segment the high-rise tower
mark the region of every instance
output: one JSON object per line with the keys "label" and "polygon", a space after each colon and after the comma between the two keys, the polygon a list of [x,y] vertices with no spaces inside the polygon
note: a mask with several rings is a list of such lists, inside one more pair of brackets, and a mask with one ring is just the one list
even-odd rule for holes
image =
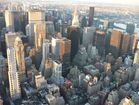
{"label": "high-rise tower", "polygon": [[133,63],[137,65],[139,65],[139,42],[138,40],[137,49],[134,56],[134,62]]}
{"label": "high-rise tower", "polygon": [[113,30],[111,35],[110,44],[110,50],[111,52],[114,56],[116,59],[119,55],[120,51],[120,47],[121,43],[122,33],[121,32],[117,30]]}
{"label": "high-rise tower", "polygon": [[17,65],[19,74],[25,74],[25,62],[24,51],[24,47],[22,41],[20,37],[16,37],[14,45],[16,58]]}
{"label": "high-rise tower", "polygon": [[9,83],[10,95],[13,101],[14,100],[15,100],[21,97],[21,92],[19,80],[18,74],[16,66],[15,50],[13,47],[12,47],[11,47],[7,49],[7,54],[8,62],[8,66],[9,72],[8,70]]}
{"label": "high-rise tower", "polygon": [[92,26],[93,22],[94,14],[94,7],[90,7],[89,12],[89,26]]}
{"label": "high-rise tower", "polygon": [[41,64],[39,69],[42,74],[43,74],[43,72],[45,68],[46,61],[48,60],[49,56],[49,51],[50,53],[49,49],[50,45],[49,40],[45,39],[43,40],[42,51],[42,59]]}
{"label": "high-rise tower", "polygon": [[79,23],[77,11],[76,9],[74,12],[72,23],[72,26],[69,27],[67,31],[68,35],[68,39],[72,40],[71,41],[71,56],[70,54],[71,58],[70,56],[71,60],[72,61],[76,54],[77,54],[79,46],[80,46],[81,43],[82,45],[82,33],[83,33],[81,29],[80,27],[79,29]]}
{"label": "high-rise tower", "polygon": [[42,47],[43,39],[47,38],[46,37],[46,24],[44,21],[43,23],[39,23],[34,25],[35,41],[35,44],[36,50],[40,49]]}

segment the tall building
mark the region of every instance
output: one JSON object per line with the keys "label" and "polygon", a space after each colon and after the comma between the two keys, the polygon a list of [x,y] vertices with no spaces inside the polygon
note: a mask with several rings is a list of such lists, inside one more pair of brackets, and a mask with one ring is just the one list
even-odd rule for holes
{"label": "tall building", "polygon": [[9,83],[10,95],[13,101],[14,100],[15,100],[21,97],[21,92],[19,80],[18,74],[16,66],[16,63],[15,50],[13,47],[11,47],[7,49],[7,54],[8,62],[8,66],[9,72],[8,70]]}
{"label": "tall building", "polygon": [[45,21],[45,12],[41,10],[31,10],[28,12],[28,16],[29,24],[33,23],[36,24],[41,23]]}
{"label": "tall building", "polygon": [[92,26],[93,22],[94,14],[94,10],[95,8],[94,7],[90,7],[89,12],[89,26]]}
{"label": "tall building", "polygon": [[128,23],[126,27],[126,32],[130,34],[131,35],[133,35],[135,28],[135,24],[131,23]]}
{"label": "tall building", "polygon": [[5,22],[4,13],[1,13],[0,11],[0,30],[2,30],[5,26]]}
{"label": "tall building", "polygon": [[139,42],[138,40],[137,49],[135,52],[134,58],[134,62],[133,63],[137,65],[139,65]]}
{"label": "tall building", "polygon": [[45,22],[42,23],[34,24],[34,28],[35,40],[35,45],[37,51],[38,49],[42,48],[43,39],[47,38],[46,37],[46,26]]}
{"label": "tall building", "polygon": [[53,21],[46,21],[46,34],[48,39],[52,39],[51,38],[55,31],[54,25]]}
{"label": "tall building", "polygon": [[12,11],[8,10],[6,10],[5,13],[5,19],[6,27],[9,33],[10,32],[14,32],[15,31],[14,28],[14,15]]}
{"label": "tall building", "polygon": [[72,40],[71,41],[71,62],[77,53],[80,45],[81,43],[82,45],[82,31],[80,27],[79,29],[79,22],[78,18],[77,11],[75,11],[74,14],[72,22],[72,26],[69,27],[67,31],[68,35],[68,39]]}
{"label": "tall building", "polygon": [[14,45],[16,58],[17,65],[19,74],[25,74],[25,62],[24,51],[24,47],[22,41],[20,37],[16,37]]}
{"label": "tall building", "polygon": [[113,30],[111,35],[110,44],[110,51],[114,56],[115,57],[117,58],[119,55],[120,50],[121,40],[122,35],[120,31],[116,30]]}
{"label": "tall building", "polygon": [[66,75],[68,71],[68,69],[70,65],[70,61],[71,47],[71,41],[69,39],[65,38],[63,38],[53,37],[52,40],[52,58],[55,60],[60,60],[61,63],[62,61],[62,68],[63,72],[62,70],[63,75]]}
{"label": "tall building", "polygon": [[61,63],[58,61],[53,61],[53,68],[52,79],[55,83],[59,85],[64,83],[64,78],[62,76],[62,63]]}
{"label": "tall building", "polygon": [[14,33],[10,32],[6,34],[5,35],[6,43],[7,47],[14,47],[14,43],[17,36],[20,36],[19,33]]}
{"label": "tall building", "polygon": [[135,51],[136,46],[137,42],[137,33],[134,33],[134,35],[130,36],[129,49],[133,54]]}
{"label": "tall building", "polygon": [[105,50],[105,41],[106,33],[103,31],[101,31],[97,30],[95,36],[95,42],[94,40],[97,50],[98,48],[98,53],[102,56],[104,54]]}
{"label": "tall building", "polygon": [[50,45],[49,40],[45,39],[43,40],[42,51],[42,59],[41,64],[39,70],[42,74],[43,76],[44,72],[43,74],[45,67],[46,61],[48,60],[50,51],[49,50]]}
{"label": "tall building", "polygon": [[127,53],[128,51],[129,43],[130,39],[130,35],[127,33],[123,33],[122,36],[121,49],[121,53],[120,54],[122,55]]}
{"label": "tall building", "polygon": [[24,32],[25,35],[25,27],[27,23],[27,14],[25,12],[17,10],[6,10],[5,13],[5,19],[7,30],[10,32],[20,32],[18,31],[23,32]]}
{"label": "tall building", "polygon": [[84,27],[83,34],[83,44],[85,47],[89,47],[88,46],[90,43],[91,45],[94,40],[95,33],[96,29],[95,27]]}
{"label": "tall building", "polygon": [[77,15],[77,9],[75,9],[73,14],[72,25],[72,26],[77,27],[79,27],[80,23],[79,25],[78,13]]}
{"label": "tall building", "polygon": [[55,39],[53,36],[52,41],[52,53],[55,60],[59,60],[64,63],[65,62],[68,60],[69,62],[70,60],[71,46],[71,41],[70,40],[66,38],[61,38],[63,37],[59,38],[55,37]]}
{"label": "tall building", "polygon": [[31,23],[27,25],[26,28],[26,35],[27,35],[29,40],[29,44],[32,46],[34,46],[35,42],[34,28],[34,24],[32,23]]}

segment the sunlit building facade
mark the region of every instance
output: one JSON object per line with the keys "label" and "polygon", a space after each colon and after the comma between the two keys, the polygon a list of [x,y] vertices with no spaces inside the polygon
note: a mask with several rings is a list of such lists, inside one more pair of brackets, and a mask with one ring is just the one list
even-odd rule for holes
{"label": "sunlit building facade", "polygon": [[9,69],[8,73],[9,81],[9,85],[10,95],[13,101],[14,100],[19,99],[21,96],[21,92],[19,80],[17,69],[16,64],[15,49],[12,47],[11,47],[7,49],[7,53],[8,63],[8,69]]}

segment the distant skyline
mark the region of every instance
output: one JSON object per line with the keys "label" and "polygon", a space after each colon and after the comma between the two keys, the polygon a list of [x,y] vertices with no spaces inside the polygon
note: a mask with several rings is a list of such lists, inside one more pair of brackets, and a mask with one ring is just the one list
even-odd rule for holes
{"label": "distant skyline", "polygon": [[[91,2],[94,3],[92,2],[97,3],[109,3],[116,4],[129,5],[139,5],[139,0],[71,0],[74,2],[81,2],[79,1],[84,2]],[[67,0],[65,0],[65,1],[66,1]]]}
{"label": "distant skyline", "polygon": [[[67,0],[69,1],[65,0],[34,0],[35,1],[39,1],[37,2],[44,1],[42,2],[48,1],[46,2],[53,1],[54,2],[55,1],[59,3],[96,3],[109,4],[115,4],[128,5],[133,5],[131,6],[136,5],[137,6],[138,5],[139,7],[139,0]],[[16,1],[20,2],[19,0],[0,0],[0,2],[3,1]],[[22,2],[27,1],[27,2],[30,1],[29,2],[33,0],[23,0],[22,1]]]}

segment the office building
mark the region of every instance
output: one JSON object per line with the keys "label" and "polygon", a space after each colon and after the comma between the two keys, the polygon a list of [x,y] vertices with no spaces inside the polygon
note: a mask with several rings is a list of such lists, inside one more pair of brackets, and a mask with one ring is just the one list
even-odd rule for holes
{"label": "office building", "polygon": [[41,64],[39,70],[41,72],[42,76],[45,68],[46,61],[48,60],[50,51],[49,49],[50,45],[49,40],[45,39],[43,39],[42,52],[42,59]]}
{"label": "office building", "polygon": [[35,24],[31,23],[27,25],[26,26],[26,35],[28,36],[29,42],[30,45],[33,46],[35,45],[35,40],[34,29],[34,25]]}
{"label": "office building", "polygon": [[105,39],[106,33],[103,31],[101,31],[97,30],[95,34],[95,41],[94,42],[96,43],[93,43],[97,46],[96,47],[98,50],[99,55],[103,56],[105,51]]}
{"label": "office building", "polygon": [[10,32],[6,34],[5,35],[5,36],[7,48],[10,47],[14,47],[14,44],[16,37],[20,36],[19,33],[14,33]]}
{"label": "office building", "polygon": [[139,65],[139,42],[138,40],[137,49],[136,51],[135,51],[133,64]]}
{"label": "office building", "polygon": [[28,14],[28,18],[29,24],[34,23],[34,24],[38,24],[44,22],[45,20],[45,12],[41,10],[33,9],[35,10],[29,10]]}
{"label": "office building", "polygon": [[52,59],[50,58],[48,58],[45,63],[44,73],[44,77],[47,79],[51,77],[52,75],[52,66],[53,68]]}
{"label": "office building", "polygon": [[42,48],[43,39],[47,38],[46,37],[46,26],[45,22],[42,23],[34,24],[34,28],[35,42],[35,46],[36,50],[40,50],[38,49]]}
{"label": "office building", "polygon": [[135,28],[135,24],[131,23],[128,23],[126,27],[126,32],[130,34],[131,35],[133,35]]}
{"label": "office building", "polygon": [[53,38],[52,39],[52,58],[55,60],[60,60],[58,61],[62,62],[62,71],[63,69],[62,74],[65,75],[68,73],[68,69],[70,65],[70,61],[71,47],[71,41],[69,39],[60,37],[61,38],[55,37]]}
{"label": "office building", "polygon": [[5,26],[5,22],[4,13],[0,12],[0,30],[2,30]]}
{"label": "office building", "polygon": [[95,27],[84,27],[83,32],[83,45],[87,48],[90,43],[91,45],[94,40],[95,33],[96,29]]}
{"label": "office building", "polygon": [[122,35],[121,48],[120,53],[121,51],[120,55],[122,55],[128,53],[129,43],[130,39],[130,35],[127,33],[123,33]]}
{"label": "office building", "polygon": [[46,21],[46,34],[48,39],[51,39],[55,31],[54,25],[53,21]]}
{"label": "office building", "polygon": [[47,84],[47,82],[44,77],[40,74],[36,74],[38,75],[35,75],[35,84],[37,89],[45,88]]}
{"label": "office building", "polygon": [[113,30],[111,35],[110,44],[110,52],[112,53],[115,58],[117,58],[119,56],[120,50],[121,39],[122,35],[120,31],[116,30]]}
{"label": "office building", "polygon": [[75,11],[74,14],[72,22],[72,26],[69,27],[67,31],[68,37],[69,40],[70,38],[71,42],[71,61],[72,61],[76,54],[77,54],[79,46],[80,46],[81,43],[82,45],[82,31],[79,27],[79,22],[78,18],[77,11]]}
{"label": "office building", "polygon": [[24,74],[25,76],[25,63],[24,50],[24,46],[20,37],[16,37],[15,41],[14,46],[15,51],[16,59],[18,70],[19,75],[22,74],[20,75]]}
{"label": "office building", "polygon": [[75,56],[74,60],[73,58],[73,63],[79,67],[80,68],[86,65],[88,57],[88,55],[85,47],[81,46],[80,47],[80,48]]}
{"label": "office building", "polygon": [[129,48],[129,52],[130,50],[133,54],[134,53],[136,48],[137,42],[137,33],[134,33],[131,37],[130,35]]}
{"label": "office building", "polygon": [[6,27],[9,33],[10,32],[14,32],[15,31],[14,26],[14,15],[12,11],[8,10],[6,10],[5,13],[5,19]]}
{"label": "office building", "polygon": [[12,47],[11,47],[7,49],[7,53],[8,63],[8,71],[9,69],[8,73],[9,81],[9,85],[10,95],[13,101],[14,100],[19,99],[21,96],[21,92],[19,80],[17,69],[16,64],[15,49]]}
{"label": "office building", "polygon": [[52,77],[51,77],[54,83],[57,83],[55,84],[60,85],[64,83],[64,78],[62,76],[62,63],[61,63],[58,61],[53,61],[53,70]]}
{"label": "office building", "polygon": [[25,27],[27,23],[27,14],[25,12],[17,10],[6,10],[5,13],[5,19],[6,27],[8,32],[23,32],[25,35]]}
{"label": "office building", "polygon": [[57,37],[53,37],[52,40],[52,51],[53,59],[57,60],[61,60],[59,61],[64,62],[67,58],[68,62],[70,59],[70,55],[71,49],[70,51],[71,47],[71,41],[68,39],[60,37],[59,38]]}
{"label": "office building", "polygon": [[94,7],[90,7],[89,10],[89,26],[92,26],[93,22],[94,14],[94,10],[95,8]]}

